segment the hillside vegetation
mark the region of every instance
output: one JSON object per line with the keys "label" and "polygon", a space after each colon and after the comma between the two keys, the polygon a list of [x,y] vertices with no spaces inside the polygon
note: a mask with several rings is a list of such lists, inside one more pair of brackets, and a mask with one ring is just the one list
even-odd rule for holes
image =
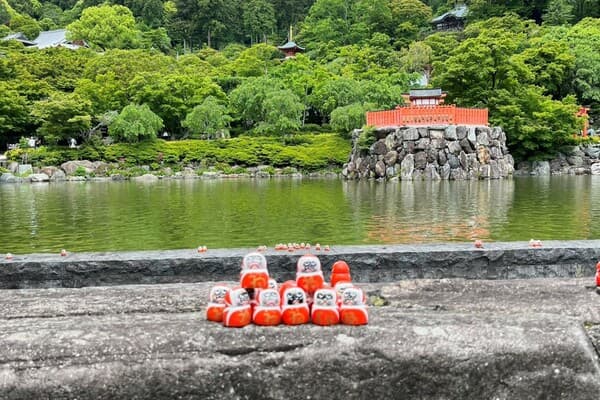
{"label": "hillside vegetation", "polygon": [[[493,2],[488,0],[470,0],[467,28],[453,32],[434,32],[430,19],[453,8],[454,1],[384,0],[203,0],[191,1],[133,0],[111,1],[81,0],[0,0],[0,36],[20,31],[32,40],[42,30],[67,28],[70,40],[85,40],[91,48],[73,51],[63,48],[31,49],[15,41],[0,41],[0,149],[24,136],[35,135],[48,145],[66,144],[71,137],[99,148],[98,134],[108,134],[117,142],[145,142],[163,136],[204,140],[264,136],[278,137],[283,145],[299,132],[336,131],[347,140],[352,129],[362,127],[366,110],[387,109],[403,102],[401,94],[418,85],[424,75],[430,79],[430,84],[448,92],[447,101],[465,107],[489,107],[491,124],[504,126],[512,153],[518,159],[551,157],[560,147],[571,142],[581,126],[575,115],[579,105],[590,106],[593,124],[600,110],[600,0],[550,0]],[[286,61],[276,47],[286,41],[291,26],[294,40],[307,51]]]}

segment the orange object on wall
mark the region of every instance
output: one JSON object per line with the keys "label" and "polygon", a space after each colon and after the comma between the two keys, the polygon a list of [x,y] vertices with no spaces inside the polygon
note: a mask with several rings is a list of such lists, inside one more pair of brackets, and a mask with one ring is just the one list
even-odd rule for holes
{"label": "orange object on wall", "polygon": [[393,126],[418,126],[441,125],[488,125],[488,109],[482,109],[459,108],[453,105],[445,105],[441,106],[400,106],[393,110],[366,112],[367,125],[378,127]]}

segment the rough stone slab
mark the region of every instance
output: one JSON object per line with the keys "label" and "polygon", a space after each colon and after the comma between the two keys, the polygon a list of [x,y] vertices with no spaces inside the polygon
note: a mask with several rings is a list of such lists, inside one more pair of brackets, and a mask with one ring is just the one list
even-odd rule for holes
{"label": "rough stone slab", "polygon": [[370,308],[370,324],[365,327],[338,326],[326,328],[309,325],[288,327],[228,329],[205,320],[202,312],[211,283],[0,291],[0,399],[148,399],[171,398],[196,399],[239,398],[292,399],[321,398],[399,398],[432,399],[517,399],[526,398],[563,399],[597,399],[600,383],[598,356],[590,339],[598,346],[600,298],[589,285],[590,279],[533,279],[504,281],[426,280],[362,285],[366,292],[385,300],[386,306]]}
{"label": "rough stone slab", "polygon": [[[466,278],[471,279],[511,279],[545,277],[573,277],[594,276],[595,265],[600,258],[600,240],[584,241],[544,241],[542,248],[530,248],[527,242],[485,243],[483,249],[475,249],[472,243],[414,245],[356,246],[332,246],[331,251],[312,252],[318,255],[326,272],[336,260],[345,259],[350,265],[356,282],[390,282],[406,279]],[[222,249],[210,250],[206,253],[197,253],[195,249],[182,250],[106,253],[73,253],[66,257],[61,257],[57,254],[15,255],[12,261],[0,259],[0,289],[101,286],[131,284],[175,283],[238,279],[240,261],[245,254],[256,249]],[[268,261],[270,273],[279,281],[293,279],[297,259],[307,251],[286,252],[270,250],[265,253]]]}

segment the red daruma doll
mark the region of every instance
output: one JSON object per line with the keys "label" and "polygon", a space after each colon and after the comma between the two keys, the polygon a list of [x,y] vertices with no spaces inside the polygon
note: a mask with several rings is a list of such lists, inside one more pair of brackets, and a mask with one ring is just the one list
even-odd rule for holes
{"label": "red daruma doll", "polygon": [[281,294],[281,300],[282,322],[287,325],[295,325],[304,324],[310,321],[310,314],[307,302],[306,294],[303,289],[297,286],[286,286],[282,285]]}
{"label": "red daruma doll", "polygon": [[364,325],[368,323],[368,318],[367,307],[364,300],[364,294],[361,289],[354,287],[350,287],[343,290],[342,299],[340,307],[340,318],[342,323],[346,325]]}
{"label": "red daruma doll", "polygon": [[230,288],[222,285],[217,285],[212,287],[209,294],[209,301],[206,312],[206,316],[207,320],[217,322],[222,322],[223,318],[223,312],[226,306],[225,301],[225,297]]}
{"label": "red daruma doll", "polygon": [[274,289],[270,288],[268,289],[260,290],[257,295],[257,304],[254,308],[253,315],[253,320],[254,324],[264,326],[271,326],[278,325],[281,320],[281,314],[279,293]]}
{"label": "red daruma doll", "polygon": [[297,263],[296,283],[301,288],[309,295],[311,295],[318,289],[323,287],[324,280],[323,273],[322,273],[320,260],[315,255],[305,255],[300,257]]}
{"label": "red daruma doll", "polygon": [[240,287],[247,289],[264,289],[268,288],[269,282],[269,278],[266,259],[263,254],[255,252],[254,253],[250,253],[244,256],[241,267],[240,280]]}
{"label": "red daruma doll", "polygon": [[323,288],[317,290],[314,295],[311,313],[312,322],[317,325],[326,326],[337,324],[339,323],[339,315],[335,290],[330,288]]}
{"label": "red daruma doll", "polygon": [[252,313],[249,296],[245,288],[236,288],[231,290],[226,294],[225,299],[226,307],[223,313],[223,324],[227,327],[243,327],[251,323]]}
{"label": "red daruma doll", "polygon": [[339,282],[352,282],[352,278],[351,278],[349,266],[346,262],[342,260],[337,260],[332,266],[332,270],[330,279],[330,283],[333,288]]}

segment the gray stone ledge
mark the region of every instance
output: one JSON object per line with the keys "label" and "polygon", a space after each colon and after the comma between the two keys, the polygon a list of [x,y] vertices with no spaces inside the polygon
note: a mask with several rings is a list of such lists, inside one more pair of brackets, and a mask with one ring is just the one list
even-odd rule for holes
{"label": "gray stone ledge", "polygon": [[[357,246],[332,246],[331,251],[312,252],[320,257],[326,275],[335,260],[344,259],[351,265],[353,278],[358,282],[390,282],[405,279],[439,278],[506,279],[545,277],[581,277],[594,275],[596,262],[600,259],[600,240],[584,241],[545,241],[542,248],[530,248],[527,242],[485,243],[483,249],[475,249],[472,243],[456,243],[417,245]],[[15,255],[12,261],[0,260],[0,289],[98,286],[132,284],[177,283],[238,279],[240,261],[244,254],[255,249],[209,249],[207,253],[197,253],[195,249],[181,250],[105,253],[73,253],[66,257],[61,257],[57,254]],[[280,281],[294,278],[296,260],[306,251],[286,252],[270,250],[265,253],[268,259],[270,275]]]}
{"label": "gray stone ledge", "polygon": [[39,399],[304,399],[309,398],[356,399],[528,399],[597,399],[600,388],[600,367],[595,347],[600,344],[600,297],[589,285],[591,279],[539,279],[500,281],[459,280],[418,280],[360,285],[367,293],[385,300],[387,305],[369,308],[370,324],[364,327],[335,326],[326,328],[309,325],[230,329],[205,321],[203,313],[210,283],[110,287],[10,290],[0,290],[0,398],[4,400]]}

